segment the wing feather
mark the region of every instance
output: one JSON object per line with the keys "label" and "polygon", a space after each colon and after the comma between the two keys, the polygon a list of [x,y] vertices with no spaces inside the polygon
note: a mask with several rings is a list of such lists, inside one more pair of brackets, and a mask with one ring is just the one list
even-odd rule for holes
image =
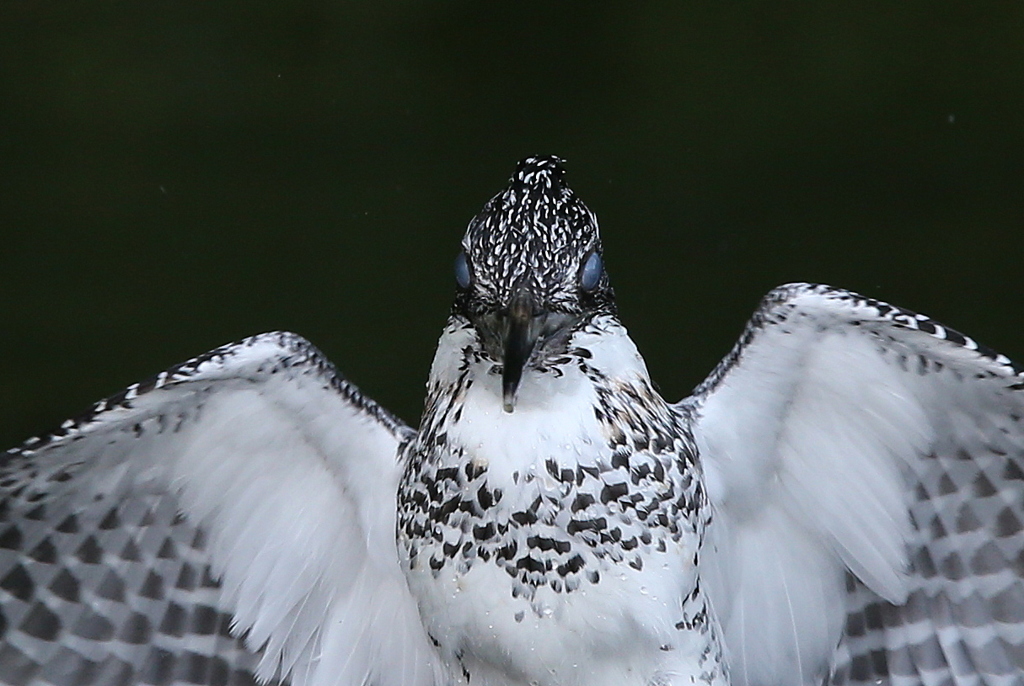
{"label": "wing feather", "polygon": [[838,682],[976,684],[1021,683],[1024,662],[1024,374],[1009,359],[928,318],[857,294],[820,285],[790,284],[768,294],[735,348],[684,404],[694,413],[706,482],[715,513],[701,567],[732,654],[732,677],[736,684],[787,684],[798,674],[804,683]]}
{"label": "wing feather", "polygon": [[9,452],[0,468],[0,593],[5,632],[0,650],[0,680],[9,683],[222,683],[254,673],[260,680],[287,679],[296,684],[394,684],[424,686],[440,682],[437,662],[397,563],[394,539],[395,498],[400,469],[399,448],[414,432],[359,392],[312,345],[294,334],[272,332],[216,349],[97,404],[87,415],[64,423],[58,431]]}

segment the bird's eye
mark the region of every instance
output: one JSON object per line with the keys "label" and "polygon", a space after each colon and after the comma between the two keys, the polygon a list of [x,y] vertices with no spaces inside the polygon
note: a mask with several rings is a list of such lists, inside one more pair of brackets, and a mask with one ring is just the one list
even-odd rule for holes
{"label": "bird's eye", "polygon": [[456,281],[459,288],[465,289],[469,287],[471,282],[471,277],[466,253],[463,250],[457,257],[455,261],[454,269]]}
{"label": "bird's eye", "polygon": [[585,263],[580,276],[580,285],[583,290],[590,293],[596,289],[600,281],[603,271],[603,263],[599,254],[595,251],[590,254]]}

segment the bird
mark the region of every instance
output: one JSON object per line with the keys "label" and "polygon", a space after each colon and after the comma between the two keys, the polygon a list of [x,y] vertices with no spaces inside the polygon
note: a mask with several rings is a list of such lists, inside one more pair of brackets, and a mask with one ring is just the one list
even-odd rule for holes
{"label": "bird", "polygon": [[421,422],[414,429],[361,392],[309,341],[287,331],[261,334],[201,354],[99,402],[83,414],[7,452],[0,464],[0,681],[7,684],[292,684],[296,686],[773,686],[839,684],[1022,684],[1024,676],[1024,369],[971,338],[920,314],[826,284],[792,283],[765,295],[734,347],[686,399],[663,400],[618,314],[595,215],[566,183],[564,161],[552,155],[520,160],[508,184],[469,222],[454,264],[455,297],[430,368]]}

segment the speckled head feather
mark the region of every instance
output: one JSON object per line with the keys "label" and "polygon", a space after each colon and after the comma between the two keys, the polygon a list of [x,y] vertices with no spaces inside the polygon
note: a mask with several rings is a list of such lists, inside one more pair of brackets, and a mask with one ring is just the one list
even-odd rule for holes
{"label": "speckled head feather", "polygon": [[536,307],[549,312],[576,314],[598,310],[613,310],[613,294],[603,269],[596,287],[589,290],[581,288],[581,276],[588,259],[595,253],[600,256],[602,251],[596,216],[564,182],[563,160],[555,156],[531,156],[519,162],[507,188],[492,198],[469,224],[462,245],[470,277],[468,286],[459,290],[455,309],[468,316],[476,316],[507,309],[517,294],[525,290],[531,293]]}

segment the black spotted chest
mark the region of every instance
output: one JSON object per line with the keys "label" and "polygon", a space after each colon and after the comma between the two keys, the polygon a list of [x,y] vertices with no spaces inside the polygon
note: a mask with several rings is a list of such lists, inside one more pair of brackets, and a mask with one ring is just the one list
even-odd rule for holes
{"label": "black spotted chest", "polygon": [[568,466],[551,457],[529,473],[514,473],[503,479],[491,479],[487,467],[473,461],[457,446],[414,441],[406,449],[406,467],[398,495],[397,534],[401,558],[410,571],[463,575],[478,564],[496,565],[509,575],[513,595],[531,598],[538,587],[546,586],[557,593],[571,593],[586,584],[596,584],[612,565],[625,564],[639,570],[652,552],[661,552],[687,534],[703,529],[704,496],[700,480],[694,476],[692,446],[684,440],[667,441],[660,439],[616,444],[608,459]]}

